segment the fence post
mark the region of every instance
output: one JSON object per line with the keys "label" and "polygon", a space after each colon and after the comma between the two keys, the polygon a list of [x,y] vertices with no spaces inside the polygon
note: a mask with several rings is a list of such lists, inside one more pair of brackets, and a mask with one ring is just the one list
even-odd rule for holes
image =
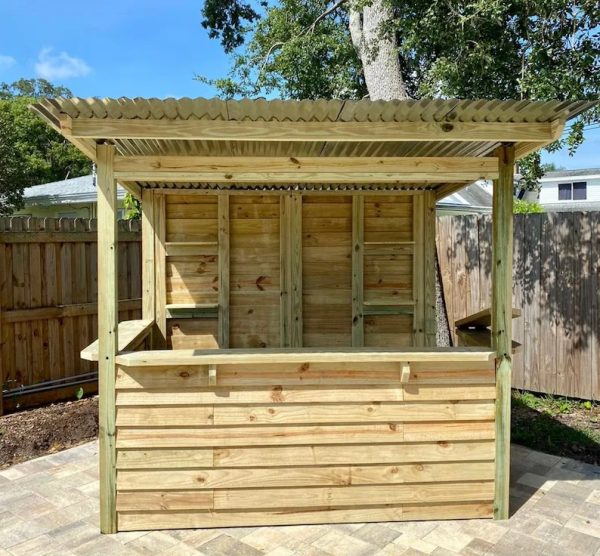
{"label": "fence post", "polygon": [[512,277],[513,237],[513,201],[514,145],[503,145],[496,150],[499,166],[499,178],[494,183],[493,193],[492,240],[492,346],[496,353],[496,460],[494,514],[495,519],[508,519],[509,515],[510,436],[511,415],[512,329]]}

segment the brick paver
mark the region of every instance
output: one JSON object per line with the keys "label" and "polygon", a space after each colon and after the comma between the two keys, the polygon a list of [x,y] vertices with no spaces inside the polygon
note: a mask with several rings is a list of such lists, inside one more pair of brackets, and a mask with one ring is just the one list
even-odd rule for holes
{"label": "brick paver", "polygon": [[439,556],[459,554],[470,556],[495,555],[538,555],[600,556],[600,468],[590,465],[513,446],[511,501],[512,517],[507,521],[478,520],[400,523],[343,524],[319,526],[300,526],[134,532],[107,536],[98,534],[98,517],[97,443],[93,442],[69,450],[34,460],[0,471],[0,556],[41,555],[134,555],[281,556],[302,555],[311,556],[430,555]]}

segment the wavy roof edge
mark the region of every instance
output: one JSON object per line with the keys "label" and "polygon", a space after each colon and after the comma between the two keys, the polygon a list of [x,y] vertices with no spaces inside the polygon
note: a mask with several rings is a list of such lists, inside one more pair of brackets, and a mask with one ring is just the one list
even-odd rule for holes
{"label": "wavy roof edge", "polygon": [[474,100],[439,99],[375,101],[363,100],[279,100],[253,99],[231,100],[200,98],[132,98],[69,98],[45,99],[32,105],[47,117],[58,119],[58,114],[66,114],[72,118],[186,120],[258,121],[321,122],[399,122],[404,121],[447,122],[548,122],[558,120],[570,120],[598,103],[593,101]]}

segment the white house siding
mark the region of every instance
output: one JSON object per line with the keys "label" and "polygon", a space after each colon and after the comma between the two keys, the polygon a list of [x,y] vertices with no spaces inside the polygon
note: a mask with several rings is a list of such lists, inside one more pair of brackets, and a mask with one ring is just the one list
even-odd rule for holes
{"label": "white house siding", "polygon": [[[539,199],[541,204],[550,208],[554,205],[561,205],[568,204],[574,207],[579,204],[584,205],[589,205],[589,203],[596,203],[600,204],[600,174],[594,175],[576,175],[546,178],[542,178],[540,195]],[[559,191],[558,187],[559,183],[572,183],[575,182],[587,182],[586,200],[559,200]]]}

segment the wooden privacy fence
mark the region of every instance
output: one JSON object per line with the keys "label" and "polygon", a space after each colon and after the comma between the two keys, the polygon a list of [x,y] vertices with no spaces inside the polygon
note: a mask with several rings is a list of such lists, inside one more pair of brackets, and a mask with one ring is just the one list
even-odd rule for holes
{"label": "wooden privacy fence", "polygon": [[[97,338],[97,237],[95,219],[0,218],[0,383],[5,396],[0,396],[0,413],[3,403],[6,410],[56,399],[76,391],[75,385],[88,383],[85,391],[96,390],[96,364],[80,360],[80,350]],[[139,318],[141,303],[141,258],[139,222],[121,221],[119,227],[119,292],[121,320]]]}
{"label": "wooden privacy fence", "polygon": [[[514,223],[514,249],[513,306],[522,309],[522,315],[513,322],[513,338],[522,344],[522,351],[514,356],[513,387],[540,392],[600,400],[600,212],[566,212],[540,214],[516,215]],[[438,217],[437,246],[448,318],[452,330],[455,321],[491,305],[491,216],[485,216]]]}

